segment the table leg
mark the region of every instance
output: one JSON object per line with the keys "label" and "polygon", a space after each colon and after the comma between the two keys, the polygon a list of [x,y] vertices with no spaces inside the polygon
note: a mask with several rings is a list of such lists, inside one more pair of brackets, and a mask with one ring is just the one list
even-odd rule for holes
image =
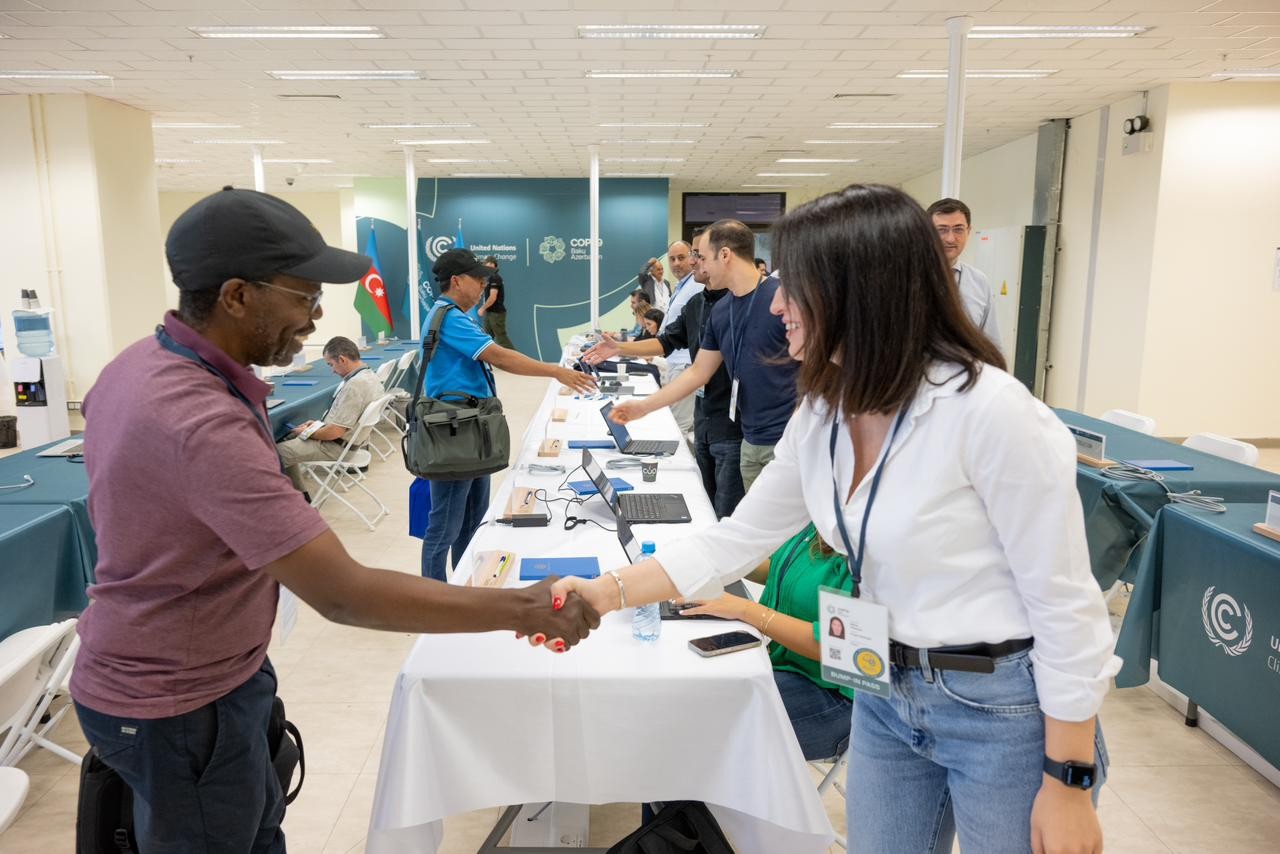
{"label": "table leg", "polygon": [[1184,722],[1187,727],[1198,727],[1198,705],[1194,702],[1188,699]]}
{"label": "table leg", "polygon": [[[523,805],[514,805],[508,807],[503,811],[493,829],[477,851],[477,854],[544,854],[551,849],[543,846],[535,847],[507,847],[499,844],[503,836],[515,821]],[[576,848],[573,850],[587,854],[607,854],[607,848]]]}

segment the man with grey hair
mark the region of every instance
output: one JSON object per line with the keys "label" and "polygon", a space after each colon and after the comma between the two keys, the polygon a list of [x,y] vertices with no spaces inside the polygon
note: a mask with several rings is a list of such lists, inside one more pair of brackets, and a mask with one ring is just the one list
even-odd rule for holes
{"label": "man with grey hair", "polygon": [[[676,240],[669,245],[667,255],[669,265],[673,274],[678,278],[662,323],[659,329],[659,334],[665,331],[681,314],[685,306],[693,296],[703,290],[703,285],[694,279],[694,261],[690,245],[683,240]],[[671,410],[683,434],[692,434],[694,427],[694,397],[686,397],[671,405]],[[691,365],[690,351],[686,348],[672,351],[667,357],[667,384],[673,381]]]}
{"label": "man with grey hair", "polygon": [[323,349],[323,358],[334,374],[342,378],[329,408],[319,420],[309,420],[293,428],[289,438],[276,445],[286,472],[299,491],[306,492],[306,485],[302,480],[300,463],[337,459],[342,451],[347,433],[356,426],[365,409],[385,392],[382,384],[372,369],[362,361],[357,345],[349,338],[337,336],[328,340]]}

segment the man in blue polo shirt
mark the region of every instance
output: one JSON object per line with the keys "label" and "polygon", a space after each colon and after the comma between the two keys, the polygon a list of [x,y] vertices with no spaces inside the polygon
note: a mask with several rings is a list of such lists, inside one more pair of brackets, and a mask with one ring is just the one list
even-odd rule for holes
{"label": "man in blue polo shirt", "polygon": [[780,280],[761,276],[754,263],[754,234],[740,221],[728,219],[716,222],[707,229],[700,264],[712,287],[729,289],[731,295],[717,302],[707,321],[697,356],[691,367],[653,396],[615,406],[610,417],[623,424],[683,398],[705,385],[723,363],[731,383],[729,416],[741,425],[743,438],[739,463],[744,487],[748,490],[762,469],[773,457],[773,450],[796,406],[796,377],[799,364],[788,357],[784,327],[768,310]]}
{"label": "man in blue polo shirt", "polygon": [[[442,254],[431,269],[441,295],[428,313],[422,328],[429,329],[437,311],[448,310],[441,327],[437,349],[425,372],[425,394],[435,398],[446,392],[460,392],[483,398],[497,396],[492,367],[518,375],[551,377],[580,392],[594,392],[596,383],[588,375],[559,366],[540,362],[498,344],[480,328],[470,310],[479,303],[492,272],[467,249],[453,249]],[[446,564],[451,554],[456,565],[484,516],[489,502],[489,476],[474,479],[431,482],[431,508],[422,550],[421,569],[422,576],[447,581]]]}

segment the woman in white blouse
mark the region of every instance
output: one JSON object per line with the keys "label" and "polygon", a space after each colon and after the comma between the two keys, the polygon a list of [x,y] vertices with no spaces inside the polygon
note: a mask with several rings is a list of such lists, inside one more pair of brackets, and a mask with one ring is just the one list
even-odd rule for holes
{"label": "woman in white blouse", "polygon": [[1001,354],[966,317],[931,221],[914,201],[893,187],[857,184],[804,204],[774,226],[775,261],[788,273],[771,310],[786,325],[790,354],[801,361],[801,399],[771,462],[731,517],[696,535],[663,548],[663,555],[590,581],[565,580],[557,590],[577,589],[601,612],[675,596],[701,600],[716,595],[810,519],[822,537],[861,562],[860,597],[888,609],[892,694],[888,700],[859,691],[854,704],[847,807],[850,852],[947,852],[957,831],[963,850],[986,852],[1099,852],[1103,845],[1094,807],[1107,760],[1096,715],[1118,665],[1101,591],[1091,575],[1075,478],[1075,446],[1059,419],[1004,370]]}

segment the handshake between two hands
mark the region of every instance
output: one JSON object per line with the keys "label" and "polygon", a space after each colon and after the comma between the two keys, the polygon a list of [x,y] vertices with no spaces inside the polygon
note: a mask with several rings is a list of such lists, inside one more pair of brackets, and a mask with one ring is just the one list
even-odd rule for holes
{"label": "handshake between two hands", "polygon": [[555,653],[562,653],[578,643],[600,624],[601,616],[616,607],[616,603],[606,603],[598,587],[593,587],[589,580],[573,577],[560,578],[552,576],[532,586],[516,591],[525,601],[523,625],[516,632],[517,638],[527,638],[531,646],[544,646]]}

